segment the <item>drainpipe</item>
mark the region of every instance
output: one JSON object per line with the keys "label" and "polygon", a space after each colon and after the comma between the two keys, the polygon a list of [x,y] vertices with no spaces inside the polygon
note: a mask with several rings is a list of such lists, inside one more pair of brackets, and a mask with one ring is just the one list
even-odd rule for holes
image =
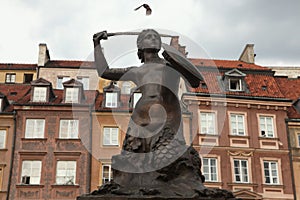
{"label": "drainpipe", "polygon": [[89,131],[89,138],[88,155],[88,171],[87,182],[88,180],[87,188],[86,188],[88,193],[90,193],[91,187],[91,179],[92,173],[91,175],[92,169],[92,130],[93,124],[92,119],[93,121],[92,116],[92,106],[89,106],[89,116],[90,120]]}
{"label": "drainpipe", "polygon": [[15,149],[16,133],[16,112],[14,109],[13,113],[14,127],[13,134],[12,149],[11,158],[10,167],[9,178],[8,182],[7,195],[6,200],[9,200],[11,181],[12,177],[13,165]]}
{"label": "drainpipe", "polygon": [[292,149],[291,145],[290,134],[289,130],[288,125],[289,120],[287,119],[285,120],[286,124],[287,135],[288,143],[289,156],[290,164],[291,172],[292,180],[292,184],[294,196],[294,200],[296,200],[296,191],[295,184],[294,171],[293,164]]}

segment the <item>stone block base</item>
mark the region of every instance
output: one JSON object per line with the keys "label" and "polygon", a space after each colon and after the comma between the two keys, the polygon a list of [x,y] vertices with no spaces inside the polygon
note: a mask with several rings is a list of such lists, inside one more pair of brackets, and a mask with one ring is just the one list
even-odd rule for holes
{"label": "stone block base", "polygon": [[81,196],[76,198],[78,199],[76,200],[236,200],[236,198],[229,198],[231,199],[225,198],[219,198],[201,197],[164,197],[160,197],[154,196],[156,197],[151,196],[147,197],[137,197],[119,196]]}

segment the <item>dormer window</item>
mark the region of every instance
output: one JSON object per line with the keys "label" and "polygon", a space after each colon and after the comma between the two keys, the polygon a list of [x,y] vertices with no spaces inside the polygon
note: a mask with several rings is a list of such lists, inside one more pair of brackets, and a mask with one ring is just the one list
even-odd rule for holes
{"label": "dormer window", "polygon": [[31,82],[31,102],[48,102],[54,98],[55,98],[55,96],[52,89],[52,83],[42,78],[36,80]]}
{"label": "dormer window", "polygon": [[83,88],[83,84],[80,82],[74,79],[72,79],[68,81],[63,83],[64,88],[64,102],[67,103],[81,103],[81,100],[84,99]]}
{"label": "dormer window", "polygon": [[117,108],[119,106],[120,98],[120,88],[117,87],[114,83],[115,82],[111,82],[109,86],[108,86],[103,89],[104,93],[104,107],[111,108]]}
{"label": "dormer window", "polygon": [[118,93],[116,92],[107,92],[106,95],[106,100],[105,107],[107,107],[116,108],[118,103]]}
{"label": "dormer window", "polygon": [[33,102],[46,102],[47,100],[47,87],[34,87],[33,96]]}
{"label": "dormer window", "polygon": [[232,91],[242,91],[242,81],[241,79],[233,78],[229,78],[229,90]]}
{"label": "dormer window", "polygon": [[224,77],[224,81],[227,92],[228,91],[238,92],[245,91],[246,85],[244,78],[245,78],[246,74],[243,73],[237,69],[233,69],[225,73]]}
{"label": "dormer window", "polygon": [[16,74],[14,73],[7,73],[6,76],[5,83],[15,83],[16,79]]}
{"label": "dormer window", "polygon": [[68,103],[78,103],[79,89],[80,88],[66,88],[65,102]]}

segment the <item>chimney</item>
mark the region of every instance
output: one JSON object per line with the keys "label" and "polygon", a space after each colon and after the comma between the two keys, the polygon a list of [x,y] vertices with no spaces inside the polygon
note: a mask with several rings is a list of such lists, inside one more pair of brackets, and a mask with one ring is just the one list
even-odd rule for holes
{"label": "chimney", "polygon": [[254,46],[254,44],[247,44],[244,49],[241,55],[240,56],[239,61],[242,61],[247,63],[254,64],[255,62]]}
{"label": "chimney", "polygon": [[38,62],[38,67],[46,66],[44,65],[50,60],[50,56],[49,51],[46,44],[45,43],[41,43],[40,45],[39,43],[39,47]]}
{"label": "chimney", "polygon": [[187,55],[186,48],[185,46],[181,46],[179,43],[179,36],[173,36],[171,37],[170,46],[171,46],[173,47],[185,56]]}

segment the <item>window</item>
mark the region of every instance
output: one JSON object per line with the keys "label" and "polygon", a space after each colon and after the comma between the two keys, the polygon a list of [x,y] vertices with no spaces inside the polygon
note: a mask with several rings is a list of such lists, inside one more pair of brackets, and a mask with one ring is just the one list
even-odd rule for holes
{"label": "window", "polygon": [[21,184],[40,184],[41,174],[41,168],[42,162],[40,161],[38,161],[24,160],[22,163]]}
{"label": "window", "polygon": [[33,74],[24,74],[24,83],[30,83],[33,79]]}
{"label": "window", "polygon": [[76,161],[57,161],[56,181],[56,184],[63,185],[73,185],[75,184],[76,176]]}
{"label": "window", "polygon": [[77,80],[83,84],[83,89],[85,90],[89,90],[89,77],[78,77]]}
{"label": "window", "polygon": [[57,77],[57,82],[56,89],[63,89],[63,83],[71,79],[70,77],[66,77],[60,76],[62,77]]}
{"label": "window", "polygon": [[142,96],[142,93],[137,93],[137,92],[133,94],[133,107],[134,109],[136,105],[139,100]]}
{"label": "window", "polygon": [[260,132],[262,137],[274,137],[274,132],[273,117],[267,116],[259,116]]}
{"label": "window", "polygon": [[297,134],[298,143],[298,147],[300,147],[300,133]]}
{"label": "window", "polygon": [[232,91],[242,91],[242,83],[241,79],[231,79],[230,77],[229,82],[229,90]]}
{"label": "window", "polygon": [[70,103],[78,103],[79,89],[80,88],[66,88],[65,102]]}
{"label": "window", "polygon": [[2,191],[2,185],[4,173],[4,166],[0,164],[0,191]]}
{"label": "window", "polygon": [[6,145],[6,130],[0,130],[0,149],[4,149]]}
{"label": "window", "polygon": [[131,90],[131,83],[126,81],[125,82],[124,81],[122,85],[121,92],[124,94],[130,94]]}
{"label": "window", "polygon": [[265,181],[263,181],[267,184],[279,184],[278,171],[278,163],[275,161],[265,161],[263,162],[264,166],[264,175]]}
{"label": "window", "polygon": [[102,165],[102,184],[104,184],[108,182],[113,180],[113,173],[111,167],[111,165],[105,164],[106,165]]}
{"label": "window", "polygon": [[201,133],[204,134],[216,134],[215,125],[216,124],[215,121],[215,113],[209,112],[201,112],[200,115],[200,121]]}
{"label": "window", "polygon": [[33,96],[33,102],[46,102],[47,94],[47,87],[34,87]]}
{"label": "window", "polygon": [[119,130],[118,128],[110,127],[104,127],[103,132],[103,145],[119,145],[118,136],[119,138]]}
{"label": "window", "polygon": [[234,135],[244,136],[245,134],[245,128],[244,115],[242,114],[230,114],[231,131],[231,134]]}
{"label": "window", "polygon": [[105,107],[116,108],[118,104],[118,93],[116,92],[106,92],[105,95],[106,93]]}
{"label": "window", "polygon": [[26,122],[25,138],[44,138],[44,137],[45,119],[27,119]]}
{"label": "window", "polygon": [[211,182],[215,182],[218,181],[217,170],[217,159],[215,158],[203,158],[203,174],[205,177],[205,181]]}
{"label": "window", "polygon": [[8,83],[15,83],[16,78],[16,74],[14,73],[7,73],[6,76],[5,82]]}
{"label": "window", "polygon": [[59,138],[78,138],[78,120],[60,120],[60,127]]}
{"label": "window", "polygon": [[238,183],[247,183],[249,182],[248,175],[248,161],[246,160],[240,160],[234,159],[234,179],[235,179],[234,181]]}
{"label": "window", "polygon": [[2,104],[3,100],[4,99],[0,98],[0,112],[2,112]]}

